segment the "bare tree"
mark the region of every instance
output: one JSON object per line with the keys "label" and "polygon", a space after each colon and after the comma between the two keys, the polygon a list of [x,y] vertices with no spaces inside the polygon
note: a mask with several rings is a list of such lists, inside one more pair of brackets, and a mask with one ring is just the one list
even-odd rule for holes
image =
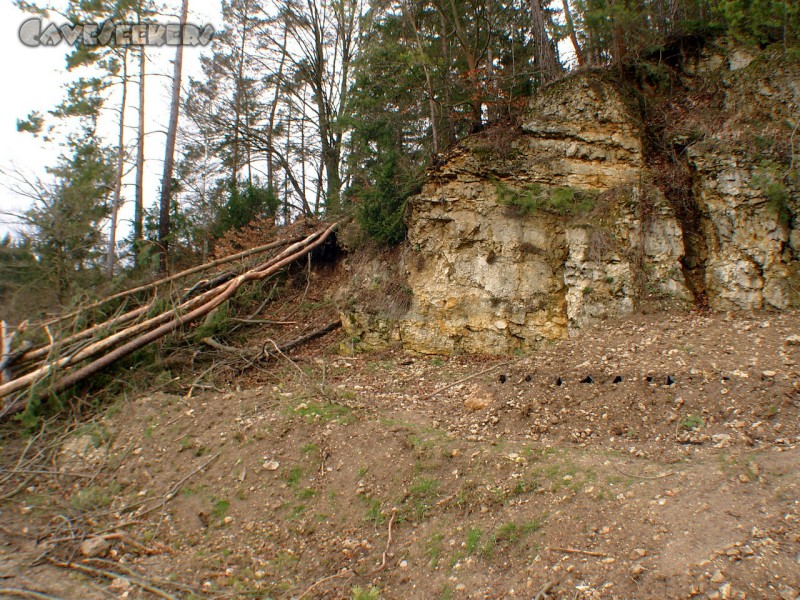
{"label": "bare tree", "polygon": [[138,115],[136,173],[135,178],[135,197],[133,231],[133,248],[134,264],[138,264],[138,258],[143,238],[144,202],[143,182],[145,157],[144,153],[145,131],[145,92],[146,70],[146,55],[145,48],[142,44],[139,55],[139,82]]}
{"label": "bare tree", "polygon": [[121,201],[122,180],[124,175],[125,153],[124,135],[125,131],[125,116],[127,100],[128,82],[127,57],[127,47],[124,47],[122,55],[122,95],[120,107],[116,176],[110,216],[110,225],[107,248],[106,275],[109,279],[113,278],[116,259],[116,235],[118,214]]}
{"label": "bare tree", "polygon": [[565,20],[568,35],[572,44],[576,55],[576,59],[579,66],[582,66],[586,63],[583,55],[582,49],[578,40],[570,7],[569,0],[562,0]]}
{"label": "bare tree", "polygon": [[532,19],[531,26],[533,39],[535,60],[541,83],[544,84],[555,80],[562,71],[562,68],[556,55],[554,46],[547,32],[547,22],[545,12],[542,6],[541,0],[530,0],[531,18]]}
{"label": "bare tree", "polygon": [[[168,264],[170,223],[170,207],[172,191],[172,181],[174,162],[174,156],[177,133],[178,119],[180,107],[180,96],[183,53],[183,47],[179,44],[176,48],[176,55],[173,74],[171,96],[171,103],[161,190],[158,235],[160,258],[159,264],[161,272],[166,272]],[[188,0],[182,0],[182,5],[180,22],[185,24],[188,14]]]}
{"label": "bare tree", "polygon": [[[314,105],[312,111],[313,121],[317,124],[321,159],[325,175],[325,207],[328,212],[337,212],[341,207],[342,175],[341,170],[344,138],[341,120],[347,109],[351,83],[350,75],[357,48],[358,20],[362,11],[358,0],[338,0],[328,3],[318,3],[313,0],[286,0],[281,10],[294,46],[299,49],[297,56],[290,56],[296,79],[310,88]],[[303,88],[297,85],[294,90],[298,100]]]}

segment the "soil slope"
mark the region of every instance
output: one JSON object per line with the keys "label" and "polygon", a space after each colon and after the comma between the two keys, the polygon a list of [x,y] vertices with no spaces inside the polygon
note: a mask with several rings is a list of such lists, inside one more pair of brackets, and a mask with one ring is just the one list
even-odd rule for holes
{"label": "soil slope", "polygon": [[4,432],[0,478],[0,596],[35,591],[63,598],[483,598],[800,598],[800,339],[798,314],[694,315],[653,315],[603,323],[576,338],[521,356],[429,358],[397,351],[343,356],[336,353],[342,333],[331,335],[291,356],[211,388],[174,384],[171,390],[124,398],[91,421],[60,426],[63,433],[39,436],[23,456],[28,440],[10,427]]}

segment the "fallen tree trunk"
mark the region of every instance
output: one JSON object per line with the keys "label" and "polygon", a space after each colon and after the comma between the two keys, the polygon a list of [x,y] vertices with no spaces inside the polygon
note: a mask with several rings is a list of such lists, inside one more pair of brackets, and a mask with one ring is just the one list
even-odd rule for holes
{"label": "fallen tree trunk", "polygon": [[146,331],[173,318],[178,311],[190,309],[215,294],[219,290],[212,290],[185,303],[167,312],[162,313],[150,319],[122,330],[106,338],[88,345],[69,355],[49,361],[37,369],[0,386],[0,397],[3,397],[28,386],[45,377],[57,369],[68,367],[110,349],[119,342]]}
{"label": "fallen tree trunk", "polygon": [[35,361],[46,357],[55,349],[71,343],[89,338],[102,331],[134,320],[148,312],[152,306],[153,302],[128,312],[104,322],[100,323],[80,332],[49,344],[28,350],[21,355],[17,362],[23,363]]}
{"label": "fallen tree trunk", "polygon": [[[206,315],[232,297],[246,283],[265,279],[307,254],[325,242],[339,225],[335,223],[325,229],[313,233],[301,241],[295,242],[276,256],[225,283],[183,303],[177,307],[80,349],[69,356],[48,362],[34,371],[0,386],[0,397],[32,387],[49,376],[53,379],[46,388],[36,392],[35,396],[42,398],[69,388],[142,347]],[[27,401],[26,394],[9,402],[0,413],[0,418],[23,411]],[[59,376],[59,372],[90,358],[95,359],[83,366]]]}
{"label": "fallen tree trunk", "polygon": [[[156,288],[161,285],[225,264],[287,245],[299,243],[304,238],[297,236],[284,240],[280,240],[215,260],[180,272],[153,282],[114,294],[74,311],[42,323],[38,326],[46,329],[51,325],[61,322],[71,317],[75,317],[82,313],[104,305],[112,301]],[[20,356],[15,356],[15,365],[33,362],[52,356],[53,351],[68,344],[89,338],[96,334],[136,319],[145,314],[153,307],[154,299],[147,304],[123,314],[108,319],[62,339],[53,340],[51,335],[51,343],[32,347],[30,342]],[[183,300],[187,300],[193,293],[206,290],[229,280],[236,275],[235,271],[216,276],[211,281],[203,280],[194,285],[188,292],[184,293]]]}
{"label": "fallen tree trunk", "polygon": [[[278,353],[282,354],[288,352],[297,347],[321,337],[341,327],[341,321],[337,320],[320,329],[316,330],[284,344],[278,345],[271,340],[265,344],[260,352],[255,352],[251,349],[235,347],[223,344],[210,337],[202,338],[200,341],[214,349],[231,354],[236,354],[250,360],[256,358],[263,360],[267,360]],[[270,343],[275,347],[274,351],[267,350]],[[262,321],[266,323],[275,323],[270,321]]]}
{"label": "fallen tree trunk", "polygon": [[10,374],[6,373],[10,368],[20,362],[25,354],[30,349],[31,345],[29,341],[24,341],[17,349],[4,355],[0,364],[0,372],[3,372],[4,376],[4,382],[7,375],[10,380]]}
{"label": "fallen tree trunk", "polygon": [[10,379],[10,373],[6,370],[8,359],[12,352],[12,346],[14,337],[14,334],[9,335],[6,321],[2,320],[0,323],[0,382],[4,383]]}
{"label": "fallen tree trunk", "polygon": [[[0,398],[34,384],[56,370],[71,366],[109,350],[119,343],[168,322],[174,318],[180,318],[181,312],[194,310],[197,305],[201,305],[221,292],[218,287],[203,293],[170,310],[118,332],[97,342],[88,345],[65,357],[45,362],[43,366],[0,386]],[[284,266],[283,261],[293,262],[293,256],[302,257],[319,243],[309,247],[306,252],[299,251],[304,246],[313,242],[323,233],[318,231],[310,235],[304,240],[294,243],[279,254],[246,273],[261,273],[277,264]],[[205,312],[210,312],[210,308]]]}
{"label": "fallen tree trunk", "polygon": [[52,325],[76,316],[85,311],[94,309],[114,300],[152,289],[161,285],[231,262],[273,249],[300,241],[303,237],[295,237],[290,239],[277,241],[222,258],[190,268],[170,276],[165,277],[156,281],[114,294],[71,312],[59,316],[44,322],[40,325]]}
{"label": "fallen tree trunk", "polygon": [[[279,346],[276,345],[276,352],[281,353],[286,353],[297,347],[323,336],[341,327],[342,325],[341,321],[337,320],[322,328]],[[273,352],[268,351],[266,344],[262,351],[262,356],[268,358],[273,355]]]}

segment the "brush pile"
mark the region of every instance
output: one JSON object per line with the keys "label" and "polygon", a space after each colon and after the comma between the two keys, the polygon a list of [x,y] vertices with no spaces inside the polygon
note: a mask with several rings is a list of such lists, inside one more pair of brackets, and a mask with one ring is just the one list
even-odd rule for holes
{"label": "brush pile", "polygon": [[[3,321],[0,351],[0,400],[0,419],[21,412],[30,400],[44,398],[72,387],[139,349],[174,332],[181,331],[189,324],[205,317],[235,295],[245,285],[264,280],[280,272],[326,242],[340,223],[321,225],[308,235],[288,237],[189,269],[154,282],[107,297],[34,326],[24,321],[11,333]],[[191,279],[221,266],[233,264],[237,266],[198,280]],[[41,343],[34,343],[32,339],[46,339]]]}

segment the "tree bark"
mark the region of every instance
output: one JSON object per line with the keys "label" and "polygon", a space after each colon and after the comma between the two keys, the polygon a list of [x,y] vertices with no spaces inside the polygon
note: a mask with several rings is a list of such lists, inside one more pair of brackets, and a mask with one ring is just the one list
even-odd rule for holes
{"label": "tree bark", "polygon": [[[288,24],[284,23],[284,31],[281,49],[281,57],[277,77],[275,83],[275,91],[270,109],[270,113],[267,130],[267,183],[268,189],[271,195],[275,195],[274,174],[273,148],[274,130],[276,119],[278,102],[283,81],[285,64],[287,56]],[[285,224],[288,224],[288,212],[284,217]]]}
{"label": "tree bark", "polygon": [[[445,137],[447,145],[449,146],[455,143],[457,139],[455,128],[452,116],[452,107],[451,90],[448,67],[443,70],[442,76],[443,78],[442,84],[444,99],[444,106],[443,111],[444,115]],[[450,49],[448,44],[447,23],[444,13],[439,10],[439,17],[441,57],[443,64],[450,65]]]}
{"label": "tree bark", "polygon": [[139,50],[140,54],[139,85],[138,129],[136,169],[135,198],[133,232],[133,247],[134,267],[138,266],[138,261],[143,239],[144,205],[144,196],[143,187],[144,173],[145,113],[145,93],[146,59],[145,46],[141,45]]}
{"label": "tree bark", "polygon": [[565,19],[568,34],[576,54],[576,59],[579,66],[583,66],[585,62],[580,44],[577,38],[573,20],[570,9],[569,0],[562,0]]}
{"label": "tree bark", "polygon": [[531,15],[532,19],[532,32],[534,47],[536,64],[539,74],[541,84],[546,84],[556,79],[561,71],[561,67],[557,59],[553,45],[547,33],[545,14],[540,0],[530,0]]}
{"label": "tree bark", "polygon": [[123,49],[122,64],[122,94],[119,123],[117,167],[110,219],[110,227],[107,251],[106,274],[108,279],[113,279],[116,256],[116,239],[117,221],[121,198],[122,181],[124,169],[125,157],[124,135],[125,131],[125,114],[127,99],[128,80],[127,69],[127,46]]}
{"label": "tree bark", "polygon": [[[168,268],[170,224],[170,214],[172,190],[172,181],[174,162],[174,156],[177,133],[178,119],[180,107],[180,91],[183,56],[183,46],[179,44],[176,48],[171,95],[171,104],[161,189],[158,236],[160,256],[159,266],[162,273],[166,273]],[[188,0],[183,0],[180,21],[182,25],[186,23],[188,12]]]}
{"label": "tree bark", "polygon": [[428,101],[431,125],[433,148],[433,154],[438,155],[440,151],[439,144],[439,138],[435,99],[434,91],[430,71],[430,67],[424,59],[424,51],[419,31],[408,6],[403,2],[402,9],[405,17],[414,32],[416,45],[421,57],[423,56],[422,65],[425,76],[426,91],[428,95]]}
{"label": "tree bark", "polygon": [[[465,58],[467,62],[468,72],[468,78],[470,82],[471,92],[471,107],[472,111],[471,120],[471,132],[479,131],[483,127],[482,108],[482,92],[478,73],[479,63],[479,58],[476,49],[470,44],[463,27],[459,13],[454,0],[449,0],[452,16],[455,34]],[[443,6],[439,11],[443,14],[445,13]]]}

